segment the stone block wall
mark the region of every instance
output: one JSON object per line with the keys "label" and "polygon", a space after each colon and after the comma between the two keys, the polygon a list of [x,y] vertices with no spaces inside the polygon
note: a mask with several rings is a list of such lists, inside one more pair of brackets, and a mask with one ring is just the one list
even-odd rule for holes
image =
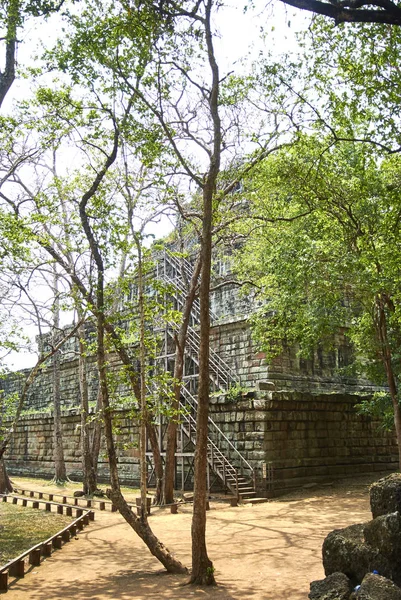
{"label": "stone block wall", "polygon": [[[397,449],[394,436],[379,430],[377,422],[357,414],[354,407],[358,396],[343,394],[313,394],[290,392],[261,391],[249,393],[235,401],[228,402],[225,396],[212,398],[211,417],[256,471],[259,493],[263,495],[272,491],[269,482],[264,476],[266,466],[270,465],[273,469],[273,483],[276,492],[306,484],[378,470],[393,469],[397,468]],[[20,474],[53,477],[52,450],[52,419],[50,414],[26,415],[18,426],[7,456],[7,463],[12,474]],[[132,447],[138,440],[138,431],[136,425],[126,413],[118,413],[118,445],[120,474],[123,482],[137,485],[139,481],[138,460]],[[81,476],[80,449],[80,418],[78,412],[69,410],[63,413],[63,431],[65,438],[65,451],[68,475],[78,480]],[[99,474],[104,481],[108,478],[107,458],[103,449],[100,459]]]}
{"label": "stone block wall", "polygon": [[253,339],[249,323],[245,319],[212,325],[211,330],[211,346],[233,370],[239,378],[243,387],[263,389],[267,382],[273,382],[276,390],[288,390],[309,392],[342,393],[359,394],[369,393],[382,389],[365,380],[341,376],[337,368],[346,366],[351,361],[351,349],[346,344],[344,336],[339,335],[336,349],[330,352],[318,349],[313,357],[307,360],[301,359],[297,356],[296,348],[288,348],[279,356],[275,358],[268,364],[265,353],[261,350]]}
{"label": "stone block wall", "polygon": [[217,424],[256,470],[259,492],[264,493],[269,491],[268,480],[263,477],[265,468],[269,465],[273,468],[274,483],[276,491],[316,482],[378,470],[397,469],[397,447],[394,435],[381,430],[377,421],[358,415],[354,406],[361,398],[347,394],[318,394],[268,391],[250,394],[236,402],[226,403],[224,397],[212,399],[212,416]]}
{"label": "stone block wall", "polygon": [[[7,466],[11,474],[39,477],[52,478],[54,474],[53,451],[53,419],[50,413],[38,413],[24,416],[19,422],[6,455]],[[138,485],[139,479],[139,462],[137,456],[136,448],[138,441],[138,428],[126,412],[118,412],[115,419],[118,431],[116,438],[120,476],[123,483]],[[77,410],[62,411],[62,423],[64,450],[67,472],[69,477],[74,480],[82,480],[80,425],[80,416]],[[103,481],[109,481],[109,471],[104,439],[99,460],[99,478]]]}

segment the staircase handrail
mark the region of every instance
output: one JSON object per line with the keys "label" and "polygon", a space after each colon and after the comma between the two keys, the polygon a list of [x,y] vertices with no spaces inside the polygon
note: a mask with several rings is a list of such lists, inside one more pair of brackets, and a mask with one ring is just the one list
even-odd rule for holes
{"label": "staircase handrail", "polygon": [[[188,280],[191,280],[193,273],[193,269],[191,264],[188,260],[183,257],[179,259],[171,254],[169,254],[165,249],[163,257],[164,261],[171,265],[178,275],[176,279],[166,276],[168,275],[164,272],[163,277],[166,279],[170,279],[170,283],[179,287],[179,291],[185,295],[187,291],[186,283],[182,276],[181,272],[182,268],[185,272]],[[199,315],[198,320],[199,323],[200,311],[200,307],[199,300],[195,299],[193,305],[196,309]],[[213,321],[217,320],[216,314],[211,310],[209,310],[211,320]]]}
{"label": "staircase handrail", "polygon": [[[209,354],[209,361],[211,365],[215,368],[215,372],[225,381],[226,387],[226,391],[228,391],[229,385],[231,382],[235,384],[239,384],[239,379],[231,367],[222,359],[220,355],[216,353],[213,349],[210,349]],[[189,326],[188,329],[187,338],[190,343],[192,343],[192,347],[195,351],[199,351],[200,341],[200,336],[193,328]]]}
{"label": "staircase handrail", "polygon": [[[247,469],[249,469],[253,477],[254,469],[250,464],[243,456],[218,426],[213,419],[209,415],[208,420],[209,424],[217,431],[218,436],[221,436],[227,444],[230,449],[239,457],[241,463],[245,465]],[[184,385],[181,387],[181,391],[185,397],[186,400],[195,411],[197,410],[198,401]],[[208,439],[212,440],[208,436]]]}

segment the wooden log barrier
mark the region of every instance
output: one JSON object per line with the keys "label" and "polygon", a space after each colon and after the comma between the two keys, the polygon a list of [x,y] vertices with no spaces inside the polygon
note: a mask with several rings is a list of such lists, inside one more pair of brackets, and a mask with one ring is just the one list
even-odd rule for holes
{"label": "wooden log barrier", "polygon": [[39,566],[41,561],[41,548],[34,548],[29,554],[29,563],[33,566]]}
{"label": "wooden log barrier", "polygon": [[8,588],[8,571],[3,571],[5,572],[0,572],[0,591],[7,592]]}
{"label": "wooden log barrier", "polygon": [[52,552],[52,542],[47,542],[43,544],[42,548],[42,552],[43,556],[47,557],[51,556]]}
{"label": "wooden log barrier", "polygon": [[70,531],[68,530],[64,530],[62,534],[62,539],[64,543],[66,543],[70,541],[71,537]]}
{"label": "wooden log barrier", "polygon": [[52,542],[55,549],[60,549],[62,546],[62,535],[57,535],[57,536],[53,538]]}
{"label": "wooden log barrier", "polygon": [[23,578],[25,574],[25,563],[24,559],[21,559],[12,564],[9,569],[9,574],[14,577]]}

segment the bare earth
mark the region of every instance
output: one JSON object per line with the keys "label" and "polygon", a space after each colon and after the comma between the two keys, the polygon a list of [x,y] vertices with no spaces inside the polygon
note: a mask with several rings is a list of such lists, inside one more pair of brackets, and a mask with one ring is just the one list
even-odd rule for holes
{"label": "bare earth", "polygon": [[[232,508],[225,503],[211,501],[211,509],[208,515],[208,550],[215,567],[218,587],[203,589],[184,585],[186,577],[167,575],[118,513],[96,512],[95,522],[91,524],[73,540],[42,563],[41,567],[32,567],[24,578],[12,583],[7,594],[7,600],[128,600],[157,599],[162,598],[178,600],[198,599],[225,600],[307,600],[310,580],[324,578],[321,560],[321,545],[328,531],[370,519],[368,484],[381,475],[356,479],[350,482],[306,490],[281,499],[253,506],[248,505]],[[173,515],[166,509],[152,509],[150,523],[156,534],[185,564],[190,565],[191,549],[190,537],[192,506],[188,504],[179,507],[179,514]]]}

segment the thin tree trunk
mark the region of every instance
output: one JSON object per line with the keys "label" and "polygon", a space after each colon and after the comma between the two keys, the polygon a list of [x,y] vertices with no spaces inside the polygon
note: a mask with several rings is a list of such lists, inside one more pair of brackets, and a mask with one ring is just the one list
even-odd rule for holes
{"label": "thin tree trunk", "polygon": [[103,409],[100,385],[99,387],[97,396],[96,411],[96,417],[93,430],[91,447],[92,449],[92,460],[94,473],[97,481],[98,467],[98,462],[100,453],[103,427],[102,424],[102,419]]}
{"label": "thin tree trunk", "polygon": [[401,472],[401,410],[398,399],[398,393],[397,386],[392,364],[392,355],[390,345],[388,339],[387,322],[384,299],[381,295],[376,296],[375,317],[375,324],[381,346],[381,355],[386,374],[391,399],[393,404],[394,420],[398,449],[399,469]]}
{"label": "thin tree trunk", "polygon": [[[60,368],[60,356],[58,351],[53,357],[52,369],[53,389],[54,429],[54,434],[53,438],[54,442],[54,452],[55,474],[54,478],[56,482],[66,482],[67,476],[64,455],[62,427],[61,410]],[[54,267],[54,296],[55,294],[54,307],[53,325],[52,344],[54,348],[57,344],[57,340],[59,329],[59,304],[58,277],[56,267]]]}
{"label": "thin tree trunk", "polygon": [[[79,380],[81,404],[81,445],[82,459],[83,481],[83,490],[86,495],[93,495],[97,488],[97,474],[94,465],[94,457],[91,450],[89,425],[88,421],[89,413],[89,400],[85,352],[86,354],[85,335],[85,327],[83,322],[78,330],[79,346]],[[78,318],[82,317],[81,311],[78,309]]]}
{"label": "thin tree trunk", "polygon": [[174,370],[174,397],[172,405],[173,416],[170,419],[167,427],[166,440],[166,453],[164,479],[164,503],[169,504],[174,502],[174,491],[175,457],[177,442],[177,438],[178,420],[177,415],[179,408],[181,389],[181,384],[183,375],[185,351],[186,340],[191,312],[195,297],[201,266],[201,262],[199,258],[195,265],[183,311],[183,316],[179,331],[176,340],[176,346]]}
{"label": "thin tree trunk", "polygon": [[140,436],[140,475],[141,503],[140,518],[143,523],[147,524],[147,473],[146,450],[146,442],[147,438],[146,431],[146,425],[148,421],[148,414],[146,400],[146,356],[145,333],[145,314],[144,299],[141,240],[135,237],[138,254],[138,284],[139,296],[138,301],[140,334],[139,338],[140,374],[140,399],[141,413]]}
{"label": "thin tree trunk", "polygon": [[203,585],[215,584],[214,571],[213,565],[208,556],[206,546],[206,503],[207,481],[207,448],[210,380],[209,373],[210,304],[210,293],[212,237],[213,201],[216,190],[216,183],[220,168],[221,146],[221,124],[218,111],[219,95],[219,70],[215,59],[212,39],[211,20],[212,0],[207,0],[205,19],[204,23],[209,64],[212,72],[212,84],[209,100],[209,107],[213,125],[213,149],[208,170],[203,188],[203,210],[201,256],[202,266],[199,294],[200,306],[200,334],[197,427],[195,458],[194,508],[192,523],[192,563],[191,582]]}
{"label": "thin tree trunk", "polygon": [[149,414],[146,426],[148,436],[152,450],[154,465],[156,481],[155,500],[154,499],[155,504],[162,504],[163,500],[163,482],[164,470],[162,458],[158,442],[158,438],[154,424],[150,421]]}

